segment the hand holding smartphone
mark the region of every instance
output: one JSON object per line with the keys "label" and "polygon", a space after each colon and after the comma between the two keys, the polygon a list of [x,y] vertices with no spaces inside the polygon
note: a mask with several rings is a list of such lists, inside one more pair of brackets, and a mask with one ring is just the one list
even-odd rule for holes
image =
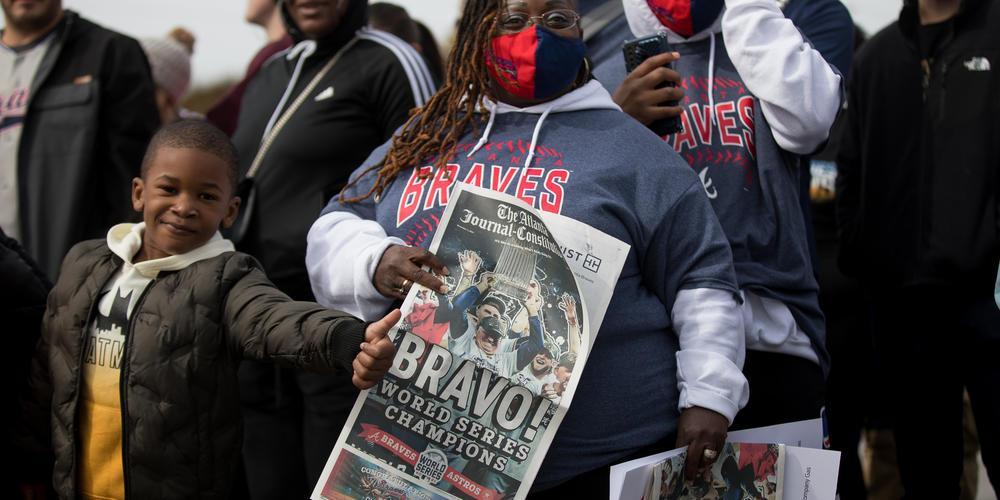
{"label": "hand holding smartphone", "polygon": [[[623,43],[623,52],[627,72],[630,73],[645,60],[655,55],[670,51],[670,46],[665,34],[659,33]],[[648,127],[660,136],[676,133],[682,130],[680,116],[665,118],[650,123]],[[673,87],[675,83],[667,81],[660,84],[655,88]],[[678,101],[660,102],[660,106],[678,106]],[[664,66],[672,69],[672,64],[668,63]]]}

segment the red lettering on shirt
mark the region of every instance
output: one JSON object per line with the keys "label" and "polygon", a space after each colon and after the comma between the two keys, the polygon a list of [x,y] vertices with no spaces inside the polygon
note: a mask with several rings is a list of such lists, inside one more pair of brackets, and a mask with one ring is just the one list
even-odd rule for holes
{"label": "red lettering on shirt", "polygon": [[466,176],[462,182],[479,187],[483,187],[484,171],[483,173],[484,164],[480,163],[474,163],[471,168],[470,172]]}
{"label": "red lettering on shirt", "polygon": [[459,164],[447,164],[445,168],[438,168],[434,175],[434,178],[429,190],[427,198],[424,204],[424,209],[430,209],[435,203],[439,205],[446,205],[448,202],[449,189],[455,181],[459,167]]}
{"label": "red lettering on shirt", "polygon": [[716,104],[716,115],[720,133],[721,141],[723,145],[734,146],[742,146],[738,133],[732,133],[736,126],[736,119],[732,115],[735,110],[735,104],[731,101]]}
{"label": "red lettering on shirt", "polygon": [[397,212],[397,227],[414,215],[417,211],[422,197],[424,186],[431,171],[431,167],[427,166],[419,169],[414,169],[400,199],[399,206]]}
{"label": "red lettering on shirt", "polygon": [[562,186],[568,182],[569,174],[568,170],[559,169],[555,170],[550,170],[547,174],[544,181],[544,186],[547,191],[540,194],[538,198],[539,204],[539,209],[546,212],[557,213],[561,213],[564,191]]}
{"label": "red lettering on shirt", "polygon": [[752,156],[756,157],[755,144],[755,128],[753,112],[754,104],[751,96],[746,96],[739,99],[737,103],[737,107],[739,111],[739,118],[744,127],[743,136],[746,146]]}
{"label": "red lettering on shirt", "polygon": [[490,188],[495,191],[502,192],[506,192],[510,184],[518,173],[519,168],[515,167],[509,168],[501,179],[501,173],[504,167],[497,165],[493,165],[491,168],[491,181]]}
{"label": "red lettering on shirt", "polygon": [[698,104],[693,104],[690,107],[696,126],[699,136],[698,136],[702,144],[711,144],[711,109],[707,106],[702,106]]}
{"label": "red lettering on shirt", "polygon": [[683,130],[680,132],[674,135],[674,150],[679,153],[684,145],[688,148],[693,148],[697,147],[697,143],[694,134],[687,112],[681,113],[681,118]]}
{"label": "red lettering on shirt", "polygon": [[519,180],[519,181],[516,193],[516,197],[528,204],[534,206],[535,197],[527,195],[526,192],[535,190],[539,184],[531,178],[537,178],[543,176],[544,170],[540,168],[525,168]]}

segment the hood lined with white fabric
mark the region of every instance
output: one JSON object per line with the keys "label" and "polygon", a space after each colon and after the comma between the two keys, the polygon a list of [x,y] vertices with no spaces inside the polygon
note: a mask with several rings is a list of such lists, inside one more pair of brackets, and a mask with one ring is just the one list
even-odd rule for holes
{"label": "hood lined with white fabric", "polygon": [[236,250],[231,241],[223,238],[218,231],[204,244],[186,253],[167,256],[162,258],[133,263],[133,258],[142,246],[142,240],[145,228],[145,222],[139,223],[123,223],[115,225],[108,231],[106,240],[109,248],[113,253],[123,260],[123,265],[127,273],[132,270],[148,278],[155,278],[161,271],[175,271],[183,269],[196,262],[217,256],[223,253]]}
{"label": "hood lined with white fabric", "polygon": [[[666,34],[670,44],[682,44],[699,41],[706,38],[710,39],[710,46],[708,68],[707,92],[709,103],[709,109],[714,109],[714,74],[716,47],[716,35],[721,33],[723,16],[725,12],[725,6],[720,10],[714,22],[706,28],[689,37],[685,37],[673,31],[662,23],[657,17],[646,0],[623,0],[626,19],[633,34],[637,37],[643,37],[661,33]],[[708,115],[710,125],[714,120],[714,112]]]}
{"label": "hood lined with white fabric", "polygon": [[552,113],[568,112],[595,109],[610,109],[621,111],[620,107],[614,103],[610,95],[598,81],[592,79],[582,86],[553,100],[530,106],[521,108],[502,102],[489,100],[484,95],[476,112],[484,108],[489,111],[488,121],[482,135],[467,156],[469,158],[489,141],[489,136],[495,121],[496,115],[510,113],[540,114],[534,128],[525,161],[526,165],[530,164],[534,156],[537,142],[540,132],[546,118]]}

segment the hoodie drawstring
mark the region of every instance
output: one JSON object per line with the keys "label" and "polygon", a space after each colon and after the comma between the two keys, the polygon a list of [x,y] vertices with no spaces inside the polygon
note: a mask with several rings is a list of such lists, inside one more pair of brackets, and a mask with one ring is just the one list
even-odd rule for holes
{"label": "hoodie drawstring", "polygon": [[554,107],[554,105],[549,105],[541,115],[536,123],[533,133],[531,141],[529,145],[529,151],[524,164],[526,167],[530,167],[534,155],[536,142],[544,121]]}
{"label": "hoodie drawstring", "polygon": [[274,110],[266,126],[262,139],[262,141],[268,137],[272,128],[278,119],[292,91],[296,85],[305,61],[308,57],[315,53],[317,45],[314,40],[304,40],[293,47],[286,56],[286,59],[291,60],[299,57],[289,82],[282,96]]}
{"label": "hoodie drawstring", "polygon": [[713,117],[715,113],[714,104],[714,94],[713,90],[714,84],[714,67],[716,47],[715,32],[713,31],[710,38],[710,52],[708,72],[708,84],[707,88],[708,92],[709,106],[710,113],[709,118],[709,125],[713,125]]}
{"label": "hoodie drawstring", "polygon": [[482,136],[480,138],[467,156],[467,160],[469,158],[484,145],[488,142],[488,138],[494,123],[497,106],[493,101],[487,101],[490,108],[490,113],[487,125]]}
{"label": "hoodie drawstring", "polygon": [[[529,166],[534,156],[536,143],[541,129],[545,119],[554,108],[556,104],[552,104],[546,108],[540,116],[535,125],[529,147],[528,153],[525,160],[524,165]],[[468,154],[466,158],[471,158],[478,150],[488,142],[490,133],[492,129],[497,111],[497,104],[489,100],[490,113],[488,122],[483,134]]]}

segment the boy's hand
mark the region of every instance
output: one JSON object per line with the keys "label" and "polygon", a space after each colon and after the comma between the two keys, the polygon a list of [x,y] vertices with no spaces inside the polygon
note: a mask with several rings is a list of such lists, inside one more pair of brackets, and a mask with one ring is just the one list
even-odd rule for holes
{"label": "boy's hand", "polygon": [[392,359],[395,353],[395,347],[387,335],[388,330],[400,320],[401,313],[397,308],[380,320],[372,323],[367,328],[365,334],[365,341],[361,345],[361,350],[353,362],[354,373],[352,380],[355,386],[362,390],[372,387],[385,375],[391,365]]}

